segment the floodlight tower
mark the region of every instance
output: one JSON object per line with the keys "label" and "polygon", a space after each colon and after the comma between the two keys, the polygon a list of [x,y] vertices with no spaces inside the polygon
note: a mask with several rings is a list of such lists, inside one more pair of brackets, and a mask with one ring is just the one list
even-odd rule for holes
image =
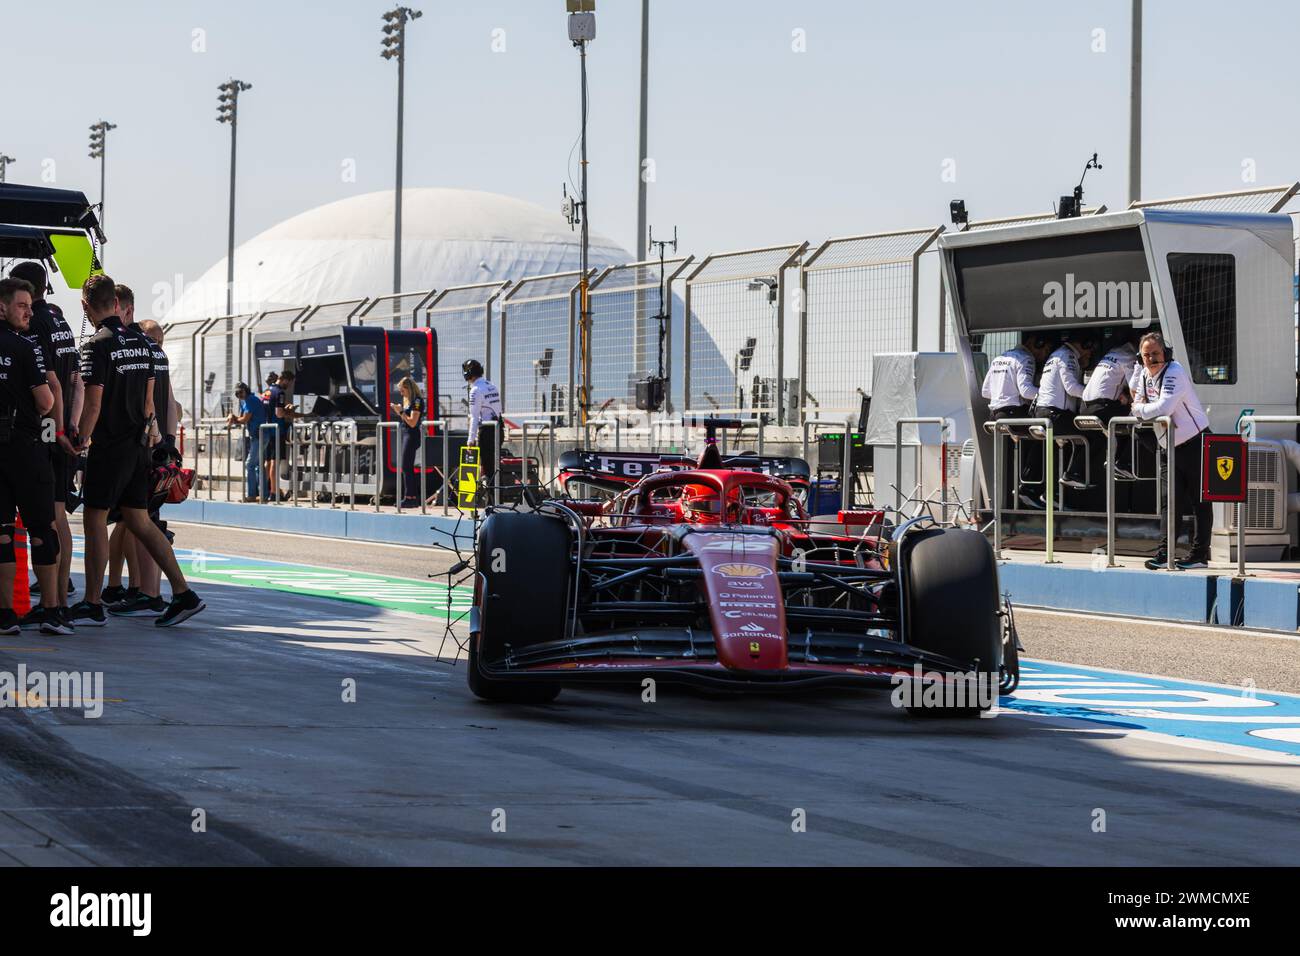
{"label": "floodlight tower", "polygon": [[227,263],[226,313],[225,330],[225,388],[227,396],[232,392],[234,379],[234,343],[233,294],[234,272],[236,172],[238,103],[240,94],[252,88],[251,84],[232,78],[219,86],[218,109],[217,119],[219,123],[230,123],[231,136]]}
{"label": "floodlight tower", "polygon": [[[218,109],[217,122],[230,124],[231,139],[227,263],[227,283],[226,312],[227,316],[233,315],[233,299],[235,231],[236,165],[237,145],[237,121],[239,94],[252,88],[250,84],[233,78],[219,85]],[[231,343],[227,336],[227,350],[229,351]],[[227,361],[227,372],[231,371]]]}
{"label": "floodlight tower", "polygon": [[105,174],[106,166],[106,135],[109,130],[116,129],[116,125],[103,120],[90,126],[89,151],[90,158],[100,160],[101,170],[100,212],[99,219],[102,228],[105,221],[105,190],[106,178]]}
{"label": "floodlight tower", "polygon": [[6,171],[8,165],[15,162],[15,158],[0,151],[0,183],[6,182]]}
{"label": "floodlight tower", "polygon": [[384,23],[381,56],[385,59],[397,59],[398,74],[394,236],[394,270],[393,291],[395,295],[401,292],[402,185],[403,161],[405,29],[408,22],[420,18],[423,12],[400,6],[383,14]]}
{"label": "floodlight tower", "polygon": [[579,424],[585,427],[589,410],[590,394],[590,314],[588,277],[589,267],[589,229],[587,175],[588,164],[587,131],[588,97],[586,64],[587,44],[596,37],[595,13],[595,0],[566,0],[569,39],[578,50],[580,58],[581,125],[580,140],[580,193],[578,204],[581,210],[581,259],[579,331],[579,347],[581,378],[579,407],[580,417]]}

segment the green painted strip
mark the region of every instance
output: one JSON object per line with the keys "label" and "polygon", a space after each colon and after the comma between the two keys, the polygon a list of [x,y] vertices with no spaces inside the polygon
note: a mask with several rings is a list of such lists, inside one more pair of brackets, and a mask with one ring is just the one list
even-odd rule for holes
{"label": "green painted strip", "polygon": [[451,588],[449,609],[447,585],[434,582],[422,582],[389,576],[332,569],[268,563],[243,563],[237,557],[218,561],[209,556],[196,557],[182,567],[188,575],[200,580],[335,599],[439,618],[456,617],[467,612],[472,602],[472,589],[463,586]]}

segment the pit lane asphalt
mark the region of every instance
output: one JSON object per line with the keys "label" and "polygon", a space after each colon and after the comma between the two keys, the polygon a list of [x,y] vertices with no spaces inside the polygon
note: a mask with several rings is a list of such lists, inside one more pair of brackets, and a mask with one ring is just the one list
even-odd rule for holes
{"label": "pit lane asphalt", "polygon": [[[512,708],[479,703],[465,689],[463,669],[434,660],[442,637],[430,619],[316,597],[205,583],[206,613],[170,632],[133,619],[59,640],[32,634],[0,639],[0,669],[103,670],[108,704],[98,721],[67,710],[25,709],[0,712],[0,861],[11,863],[716,864],[1291,864],[1300,852],[1300,764],[1170,745],[1110,727],[1086,727],[1005,713],[994,719],[962,722],[908,719],[889,705],[888,694],[708,700],[661,687],[653,704],[631,691],[568,691],[545,707]],[[436,559],[419,551],[184,526],[183,544],[212,551],[422,577]],[[1022,637],[1033,655],[1115,668],[1142,638],[1130,623],[1089,621],[1065,626],[1059,616],[1021,613]],[[1236,669],[1257,641],[1295,657],[1295,643],[1274,638],[1220,637],[1221,653],[1204,634],[1193,638],[1198,654]],[[1187,648],[1186,629],[1168,628],[1162,640]],[[356,703],[342,701],[346,680],[356,681]],[[206,832],[193,832],[196,809],[206,814]],[[1105,810],[1106,832],[1093,832],[1098,810]],[[1216,680],[1200,663],[1189,677]],[[1103,658],[1085,656],[1089,645],[1107,649]]]}

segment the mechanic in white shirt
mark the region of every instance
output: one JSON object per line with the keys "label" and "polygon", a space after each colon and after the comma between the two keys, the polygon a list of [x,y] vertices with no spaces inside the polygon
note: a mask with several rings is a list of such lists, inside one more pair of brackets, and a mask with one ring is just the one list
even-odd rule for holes
{"label": "mechanic in white shirt", "polygon": [[[477,359],[467,359],[462,366],[463,377],[468,384],[469,400],[469,420],[467,444],[471,446],[479,446],[481,423],[489,421],[500,422],[502,418],[502,408],[499,388],[485,378],[482,364]],[[480,446],[480,473],[483,484],[490,484],[496,470],[496,454],[500,442],[495,432],[501,428],[499,424],[492,427],[486,437],[487,447]]]}
{"label": "mechanic in white shirt", "polygon": [[[1202,435],[1209,430],[1209,419],[1196,394],[1189,372],[1174,359],[1161,334],[1154,332],[1143,336],[1139,344],[1141,367],[1130,382],[1133,398],[1132,413],[1138,419],[1151,420],[1167,415],[1172,417],[1173,430],[1176,512],[1179,525],[1184,514],[1192,511],[1194,524],[1189,557],[1175,563],[1183,570],[1208,566],[1212,525],[1212,505],[1200,501],[1202,454]],[[1167,565],[1167,555],[1163,542],[1157,554],[1145,564],[1153,569]],[[1166,447],[1169,437],[1156,431],[1160,447]],[[1175,527],[1175,538],[1181,529]],[[1162,532],[1162,542],[1168,539]]]}
{"label": "mechanic in white shirt", "polygon": [[[988,400],[990,417],[994,420],[1030,417],[1030,410],[1038,394],[1038,372],[1052,347],[1052,339],[1044,332],[1023,333],[1021,343],[992,360],[982,384],[982,396]],[[1014,481],[1013,500],[1019,496],[1021,481],[1041,473],[1042,447],[1038,441],[1026,441],[1021,446],[1021,474],[1018,481]],[[1006,472],[1003,477],[1005,490],[1012,487],[1014,476],[1014,458],[1009,449],[1006,452]],[[1025,429],[1016,429],[1018,434],[1025,434]]]}
{"label": "mechanic in white shirt", "polygon": [[[1097,344],[1095,333],[1073,330],[1066,334],[1065,342],[1050,355],[1045,364],[1034,409],[1034,416],[1052,420],[1054,436],[1070,435],[1079,433],[1073,422],[1084,388],[1083,373],[1090,363]],[[1082,485],[1083,456],[1067,455],[1064,478],[1067,483]],[[1040,495],[1021,495],[1021,502],[1029,507],[1045,507]],[[1073,446],[1066,446],[1068,452],[1073,452]]]}
{"label": "mechanic in white shirt", "polygon": [[[1127,415],[1130,403],[1129,381],[1138,367],[1137,344],[1141,334],[1138,330],[1128,329],[1119,335],[1117,340],[1098,362],[1089,377],[1080,400],[1080,414],[1095,416],[1106,425],[1113,417]],[[1115,468],[1120,478],[1132,478],[1129,441],[1117,439]],[[1087,432],[1092,461],[1098,465],[1103,461],[1106,445],[1105,433]],[[1081,481],[1075,487],[1084,487]],[[1094,467],[1094,474],[1101,473]]]}

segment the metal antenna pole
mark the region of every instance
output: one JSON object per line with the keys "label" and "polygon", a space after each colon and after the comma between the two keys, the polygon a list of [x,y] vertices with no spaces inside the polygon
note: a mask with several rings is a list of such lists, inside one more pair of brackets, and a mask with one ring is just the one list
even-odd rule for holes
{"label": "metal antenna pole", "polygon": [[581,387],[580,397],[581,425],[587,425],[590,398],[589,377],[590,320],[588,279],[589,263],[589,212],[587,204],[588,189],[587,128],[588,102],[586,59],[586,41],[579,41],[581,84],[581,148],[580,152],[582,221],[581,226],[580,333]]}
{"label": "metal antenna pole", "polygon": [[394,267],[393,294],[401,293],[401,264],[403,165],[404,78],[404,39],[405,21],[403,17],[399,30],[399,43],[397,57],[398,84],[397,113],[394,242]]}
{"label": "metal antenna pole", "polygon": [[1132,10],[1130,77],[1129,190],[1129,203],[1141,200],[1141,118],[1142,94],[1142,0],[1131,0]]}

